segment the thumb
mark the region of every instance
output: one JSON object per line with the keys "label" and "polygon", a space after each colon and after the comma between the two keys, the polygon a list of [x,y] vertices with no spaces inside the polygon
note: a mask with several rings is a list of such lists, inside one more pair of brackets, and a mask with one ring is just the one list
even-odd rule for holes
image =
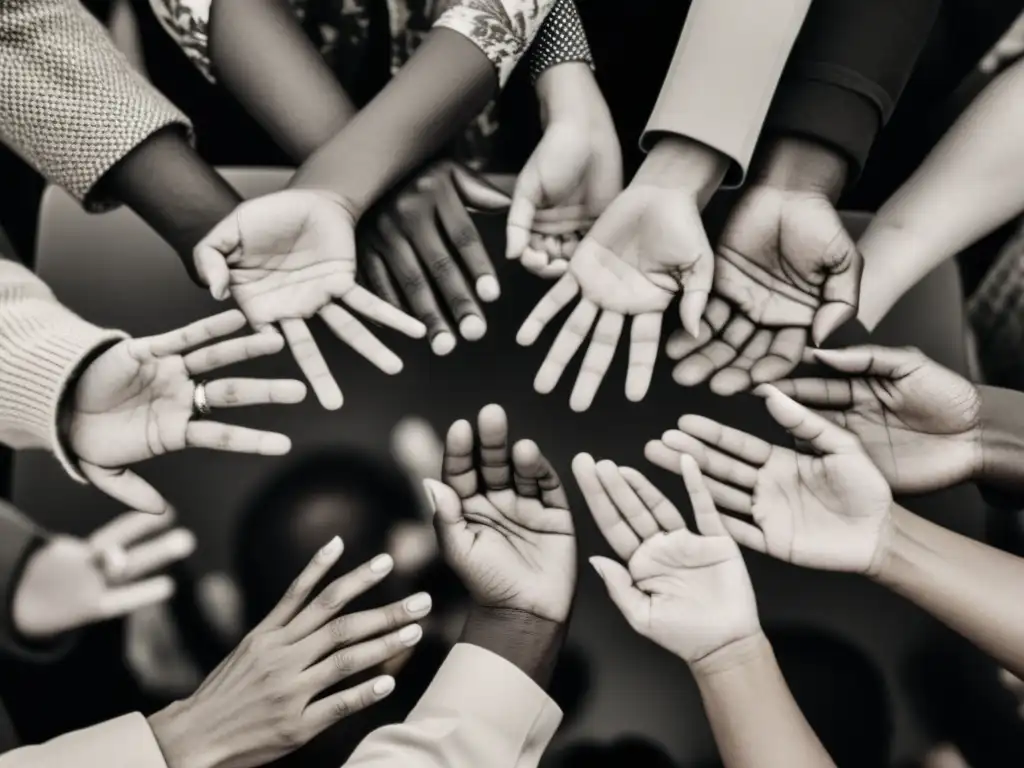
{"label": "thumb", "polygon": [[919,350],[912,348],[896,348],[873,345],[864,345],[839,349],[821,349],[812,351],[814,359],[840,372],[852,375],[874,376],[885,378],[897,378],[902,374],[920,365],[924,358]]}
{"label": "thumb", "polygon": [[812,324],[812,339],[816,347],[820,346],[832,333],[846,322],[856,317],[859,304],[861,281],[863,270],[863,257],[847,234],[845,241],[841,240],[839,247],[843,248],[844,254],[837,258],[830,259],[829,263],[841,265],[827,275],[822,287],[822,306],[816,311]]}
{"label": "thumb", "polygon": [[812,448],[822,454],[848,453],[860,450],[860,443],[851,433],[792,399],[773,386],[765,384],[760,388],[765,398],[766,407],[773,419],[794,438],[809,443]]}
{"label": "thumb", "polygon": [[519,259],[529,244],[537,209],[542,204],[543,192],[539,176],[532,164],[528,164],[519,175],[516,182],[509,210],[506,231],[506,258],[511,259]]}
{"label": "thumb", "polygon": [[199,277],[209,288],[214,300],[225,300],[229,295],[229,281],[230,275],[226,257],[241,248],[242,238],[239,220],[239,211],[236,209],[215,226],[196,246],[193,252],[193,259]]}
{"label": "thumb", "polygon": [[639,622],[643,613],[647,598],[641,591],[634,586],[633,580],[627,569],[619,563],[604,557],[595,556],[588,559],[590,563],[604,583],[610,597],[631,626],[636,626]]}
{"label": "thumb", "polygon": [[705,235],[703,235],[701,249],[696,260],[681,280],[683,293],[680,303],[680,315],[683,327],[691,337],[696,338],[700,331],[701,320],[707,304],[714,276],[714,257]]}
{"label": "thumb", "polygon": [[479,212],[498,212],[508,209],[511,203],[511,198],[480,175],[466,168],[455,165],[452,169],[452,179],[459,194],[466,206]]}
{"label": "thumb", "polygon": [[453,489],[444,483],[430,479],[423,479],[423,485],[433,512],[437,520],[446,525],[453,525],[464,522],[461,500]]}

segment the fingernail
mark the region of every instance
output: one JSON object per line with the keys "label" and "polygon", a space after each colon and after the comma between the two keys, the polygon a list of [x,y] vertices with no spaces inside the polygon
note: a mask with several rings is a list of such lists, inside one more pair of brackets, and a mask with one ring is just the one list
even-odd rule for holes
{"label": "fingernail", "polygon": [[393,560],[391,556],[387,554],[383,554],[378,556],[371,562],[370,567],[371,572],[378,573],[383,573],[389,571],[393,566]]}
{"label": "fingernail", "polygon": [[593,568],[601,579],[604,580],[604,575],[599,562],[596,557],[592,557],[587,560]]}
{"label": "fingernail", "polygon": [[476,291],[479,297],[483,300],[489,302],[497,300],[500,296],[500,285],[495,277],[490,275],[486,275],[479,278],[476,283]]}
{"label": "fingernail", "polygon": [[478,340],[484,336],[487,329],[486,324],[483,319],[475,315],[471,315],[464,318],[459,325],[460,334],[468,341],[474,341]]}
{"label": "fingernail", "polygon": [[433,352],[440,356],[448,355],[455,348],[456,344],[454,336],[447,332],[440,332],[431,339],[430,344]]}
{"label": "fingernail", "polygon": [[422,638],[422,630],[420,626],[415,624],[404,627],[398,634],[398,638],[403,645],[411,646],[417,643]]}
{"label": "fingernail", "polygon": [[332,557],[341,551],[342,541],[339,536],[335,536],[325,545],[321,548],[320,553],[321,557],[325,559]]}
{"label": "fingernail", "polygon": [[432,513],[436,513],[436,502],[430,480],[425,479],[423,482],[423,487]]}
{"label": "fingernail", "polygon": [[432,604],[432,599],[430,595],[426,593],[420,593],[411,597],[406,601],[405,606],[406,611],[411,614],[416,614],[425,612],[431,608]]}
{"label": "fingernail", "polygon": [[385,676],[377,680],[373,685],[373,691],[376,695],[381,696],[387,695],[393,691],[395,687],[395,681],[393,677],[389,676]]}

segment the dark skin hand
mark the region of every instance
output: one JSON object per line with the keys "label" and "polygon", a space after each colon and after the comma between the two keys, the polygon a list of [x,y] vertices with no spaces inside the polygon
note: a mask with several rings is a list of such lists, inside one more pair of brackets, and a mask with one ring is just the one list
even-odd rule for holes
{"label": "dark skin hand", "polygon": [[383,201],[360,225],[360,257],[365,277],[374,292],[399,308],[405,307],[426,325],[432,349],[439,355],[446,355],[456,346],[455,334],[435,295],[436,288],[463,338],[472,341],[480,339],[486,332],[486,323],[477,298],[486,302],[497,300],[500,291],[494,268],[469,211],[505,212],[511,199],[471,170],[451,160],[441,160],[430,165],[414,179]]}

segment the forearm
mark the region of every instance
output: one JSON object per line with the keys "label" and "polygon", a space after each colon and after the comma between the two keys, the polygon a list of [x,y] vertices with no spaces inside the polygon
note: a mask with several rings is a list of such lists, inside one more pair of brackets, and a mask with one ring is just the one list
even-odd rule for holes
{"label": "forearm", "polygon": [[1024,492],[1024,392],[979,385],[978,390],[980,396],[981,450],[982,457],[980,472],[974,480],[1007,491]]}
{"label": "forearm", "polygon": [[730,768],[823,768],[834,765],[794,699],[781,673],[768,640],[762,634],[722,649],[691,666],[724,764]]}
{"label": "forearm", "polygon": [[540,687],[545,688],[549,682],[565,638],[566,626],[516,610],[474,608],[467,619],[460,642],[475,645],[499,656],[517,667]]}
{"label": "forearm", "polygon": [[332,138],[355,114],[357,110],[331,70],[298,23],[288,0],[214,0],[209,23],[209,50],[212,74],[225,86],[295,162],[301,163]]}
{"label": "forearm", "polygon": [[945,529],[894,504],[891,531],[875,580],[914,603],[972,642],[1002,665],[1018,675],[1024,673],[1024,614],[1020,610],[1024,595],[1024,560]]}
{"label": "forearm", "polygon": [[1017,139],[1024,122],[1024,61],[1020,61],[997,78],[973,103],[906,183],[884,204],[859,244],[865,259],[860,316],[865,324],[872,328],[907,290],[942,261],[952,257],[1024,210],[1024,143]]}

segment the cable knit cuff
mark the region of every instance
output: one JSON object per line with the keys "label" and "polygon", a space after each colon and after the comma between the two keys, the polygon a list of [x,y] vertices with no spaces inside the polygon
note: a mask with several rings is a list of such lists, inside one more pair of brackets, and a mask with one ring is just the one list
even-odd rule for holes
{"label": "cable knit cuff", "polygon": [[574,62],[587,63],[593,70],[594,64],[588,40],[574,0],[559,0],[544,22],[530,51],[529,66],[531,82],[535,82],[545,71],[560,64]]}

